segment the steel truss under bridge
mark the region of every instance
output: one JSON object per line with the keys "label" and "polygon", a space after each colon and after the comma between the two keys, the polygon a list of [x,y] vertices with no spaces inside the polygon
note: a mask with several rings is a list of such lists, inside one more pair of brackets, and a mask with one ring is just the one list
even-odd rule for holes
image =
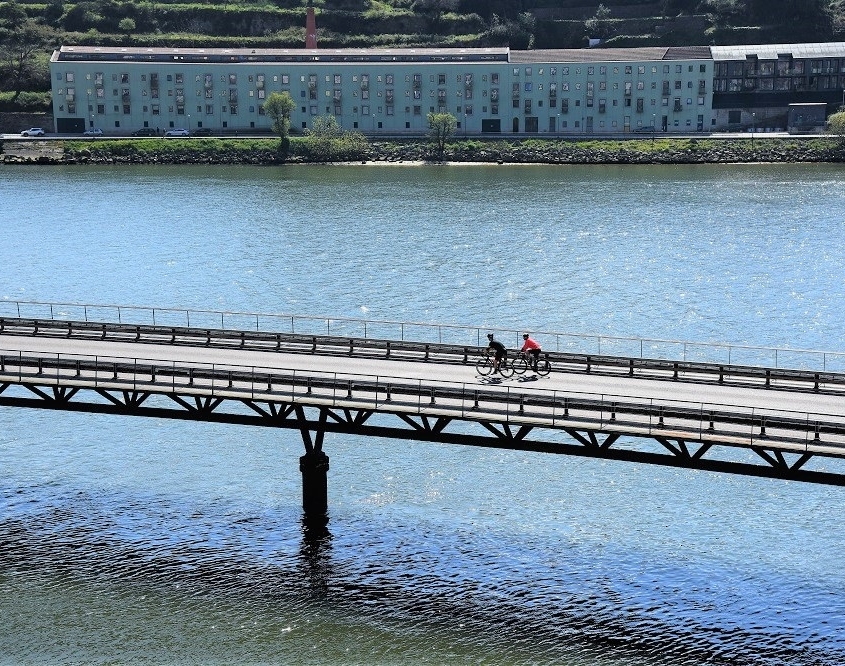
{"label": "steel truss under bridge", "polygon": [[[845,486],[845,473],[824,467],[845,457],[845,424],[837,416],[817,417],[796,413],[768,413],[742,408],[569,393],[560,391],[515,390],[469,384],[273,369],[225,369],[185,363],[12,354],[0,354],[0,405],[105,414],[141,416],[294,429],[301,433],[306,450],[302,460],[304,503],[308,509],[311,488],[306,478],[316,470],[316,508],[325,504],[325,473],[329,464],[322,445],[327,432],[578,456]],[[811,460],[822,468],[811,469]]]}

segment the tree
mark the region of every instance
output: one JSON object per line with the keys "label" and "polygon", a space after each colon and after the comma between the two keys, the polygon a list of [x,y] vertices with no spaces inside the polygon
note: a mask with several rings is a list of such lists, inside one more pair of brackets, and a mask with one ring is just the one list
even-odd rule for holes
{"label": "tree", "polygon": [[328,161],[348,161],[362,158],[365,154],[368,144],[366,137],[360,132],[350,131],[342,129],[333,115],[326,115],[314,118],[312,122],[312,127],[306,130],[306,145],[311,157],[317,160]]}
{"label": "tree", "polygon": [[432,33],[437,33],[440,27],[443,15],[448,12],[453,12],[457,10],[460,4],[460,0],[415,0],[411,6],[412,10],[428,16],[430,23],[430,29]]}
{"label": "tree", "polygon": [[127,38],[131,37],[131,33],[136,30],[136,23],[134,19],[126,17],[120,20],[118,26],[119,30],[125,34]]}
{"label": "tree", "polygon": [[457,118],[450,113],[428,113],[427,118],[429,125],[429,135],[437,150],[438,159],[442,161],[445,150],[446,143],[454,133],[457,127]]}
{"label": "tree", "polygon": [[485,44],[491,46],[508,46],[517,50],[524,50],[532,48],[534,43],[534,34],[536,23],[534,16],[528,12],[523,12],[518,15],[516,20],[503,19],[499,16],[494,14],[491,19],[490,26],[485,34]]}
{"label": "tree", "polygon": [[830,115],[827,122],[827,133],[834,136],[838,137],[840,144],[845,144],[845,107],[841,107],[843,108],[838,112]]}
{"label": "tree", "polygon": [[273,131],[279,135],[280,139],[284,142],[288,139],[291,125],[290,120],[291,115],[295,107],[295,103],[288,91],[280,93],[274,92],[269,95],[263,106],[265,112],[270,118],[272,122],[271,127]]}
{"label": "tree", "polygon": [[610,19],[611,10],[602,4],[599,4],[593,17],[589,19],[585,22],[585,26],[588,32],[588,37],[604,40],[610,38],[613,34],[613,25]]}
{"label": "tree", "polygon": [[15,92],[11,101],[15,102],[22,91],[31,88],[35,80],[39,78],[39,74],[37,64],[39,55],[47,49],[55,35],[49,27],[38,24],[32,20],[28,20],[15,30],[0,29],[0,88]]}
{"label": "tree", "polygon": [[0,27],[13,31],[21,28],[27,22],[28,16],[25,10],[16,2],[14,1],[0,5]]}

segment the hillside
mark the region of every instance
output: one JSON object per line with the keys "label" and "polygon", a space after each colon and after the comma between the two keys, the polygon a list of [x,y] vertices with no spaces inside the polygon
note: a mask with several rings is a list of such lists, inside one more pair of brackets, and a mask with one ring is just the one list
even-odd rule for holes
{"label": "hillside", "polygon": [[[845,29],[845,0],[612,0],[604,4],[582,0],[315,0],[320,47],[425,46],[509,46],[514,49],[587,47],[590,38],[603,40],[600,46],[629,46],[800,42],[840,40]],[[136,2],[112,0],[44,1],[14,0],[0,3],[0,105],[0,110],[26,110],[43,106],[50,87],[47,63],[54,45],[76,43],[137,46],[304,47],[306,2],[302,0],[245,0],[230,2],[163,0]],[[43,93],[26,95],[22,90]]]}

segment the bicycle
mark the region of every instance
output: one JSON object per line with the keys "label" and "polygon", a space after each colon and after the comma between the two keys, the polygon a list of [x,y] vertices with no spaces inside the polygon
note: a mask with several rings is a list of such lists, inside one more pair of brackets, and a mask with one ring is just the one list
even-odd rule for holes
{"label": "bicycle", "polygon": [[520,351],[511,365],[512,370],[517,374],[523,374],[530,368],[540,376],[545,376],[549,374],[551,370],[550,363],[547,356],[541,354],[541,358],[536,361],[536,367],[534,367],[535,363],[533,357],[526,353]]}
{"label": "bicycle", "polygon": [[[495,359],[493,353],[486,353],[479,357],[476,363],[476,369],[478,373],[484,376],[495,374]],[[500,361],[498,371],[503,377],[507,378],[513,376],[514,372],[513,364],[509,363],[506,357]]]}

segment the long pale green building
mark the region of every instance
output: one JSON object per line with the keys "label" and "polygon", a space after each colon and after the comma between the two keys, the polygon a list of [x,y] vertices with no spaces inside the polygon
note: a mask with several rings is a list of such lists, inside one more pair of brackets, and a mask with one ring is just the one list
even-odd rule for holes
{"label": "long pale green building", "polygon": [[50,61],[55,131],[68,134],[96,127],[108,134],[125,134],[145,127],[160,132],[181,127],[195,133],[200,127],[220,134],[268,131],[271,124],[262,107],[269,93],[288,91],[296,103],[291,122],[294,130],[308,129],[317,116],[332,115],[344,129],[379,134],[421,134],[428,130],[428,112],[451,112],[458,120],[458,134],[545,134],[576,135],[619,134],[636,131],[679,132],[710,131],[712,123],[713,58],[708,47],[680,47],[514,51],[507,48],[339,49],[231,49],[64,46],[54,52]]}
{"label": "long pale green building", "polygon": [[623,134],[631,132],[684,133],[719,131],[771,131],[792,128],[818,132],[828,114],[845,105],[845,42],[696,47],[605,48],[514,51],[507,48],[341,49],[226,49],[63,46],[51,55],[54,131],[73,134],[95,126],[108,134],[125,134],[144,128],[162,132],[177,128],[225,133],[268,132],[271,124],[263,109],[264,100],[273,91],[288,91],[297,104],[291,120],[294,131],[309,128],[317,116],[332,115],[343,128],[373,134],[420,134],[426,132],[428,112],[449,112],[457,118],[459,134],[556,135],[566,136]]}

